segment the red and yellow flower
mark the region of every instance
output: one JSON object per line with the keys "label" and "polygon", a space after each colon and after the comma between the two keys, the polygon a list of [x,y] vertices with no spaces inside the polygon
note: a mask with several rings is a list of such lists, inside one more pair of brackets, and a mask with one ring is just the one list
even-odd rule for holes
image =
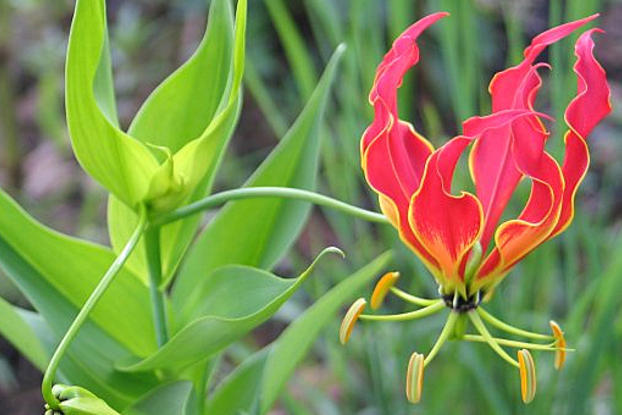
{"label": "red and yellow flower", "polygon": [[[423,300],[386,285],[398,278],[382,279],[382,297],[390,290],[405,299],[424,306],[420,315],[441,301],[452,309],[451,323],[445,338],[455,331],[456,323],[467,314],[481,336],[461,335],[469,340],[486,341],[507,360],[520,370],[524,401],[530,400],[535,389],[535,367],[527,349],[519,351],[518,361],[507,355],[499,345],[515,345],[489,336],[481,318],[500,328],[525,335],[530,332],[514,328],[477,309],[483,296],[491,294],[495,287],[521,259],[541,244],[564,231],[573,219],[575,195],[589,165],[588,137],[597,124],[611,111],[610,94],[605,72],[594,56],[592,35],[601,29],[588,29],[581,34],[575,44],[577,92],[563,114],[568,129],[564,136],[565,156],[561,164],[545,150],[549,134],[543,121],[547,116],[534,110],[534,103],[543,81],[537,71],[549,65],[535,61],[546,48],[595,19],[596,15],[555,27],[536,36],[525,50],[522,62],[495,75],[489,86],[492,103],[492,114],[482,117],[472,117],[463,122],[462,133],[436,149],[409,123],[398,117],[397,93],[406,72],[419,61],[418,35],[448,13],[437,13],[425,17],[411,26],[398,37],[378,67],[369,99],[374,109],[374,119],[361,138],[361,160],[367,181],[378,195],[381,209],[407,246],[420,258],[439,284],[442,300]],[[502,215],[519,183],[523,179],[529,180],[531,187],[529,198],[518,217],[500,223]],[[452,193],[452,180],[457,163],[469,146],[468,164],[476,194],[463,191],[457,194]],[[565,354],[566,349],[561,330],[557,325],[554,336],[532,334],[535,339],[556,340],[549,348]],[[418,379],[408,379],[408,385],[421,385]],[[424,373],[419,364],[411,373]],[[436,344],[425,363],[437,352]],[[423,364],[420,358],[410,360]]]}

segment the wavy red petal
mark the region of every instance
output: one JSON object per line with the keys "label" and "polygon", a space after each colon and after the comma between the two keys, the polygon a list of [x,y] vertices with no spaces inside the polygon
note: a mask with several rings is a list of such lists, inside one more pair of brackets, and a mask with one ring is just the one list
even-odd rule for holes
{"label": "wavy red petal", "polygon": [[566,109],[565,119],[569,129],[565,136],[566,150],[562,170],[565,182],[565,186],[561,214],[558,223],[550,237],[557,235],[567,228],[571,221],[574,214],[574,199],[577,189],[586,173],[589,163],[589,150],[585,141],[596,125],[610,113],[612,109],[610,95],[610,91],[605,71],[593,55],[594,43],[592,37],[593,32],[603,32],[599,29],[591,29],[580,36],[575,45],[575,55],[577,59],[573,69],[577,75],[577,94]]}
{"label": "wavy red petal", "polygon": [[374,108],[374,120],[364,133],[361,142],[361,163],[369,184],[379,195],[382,210],[398,230],[402,239],[413,249],[434,273],[437,269],[436,262],[414,236],[408,225],[408,208],[410,198],[419,186],[426,162],[433,150],[431,144],[408,123],[398,119],[397,91],[401,84],[404,74],[419,61],[419,50],[415,40],[427,27],[448,14],[436,13],[423,18],[409,27],[397,38],[377,69],[375,80],[369,98]]}
{"label": "wavy red petal", "polygon": [[[520,153],[527,152],[537,161],[543,154],[545,142],[549,136],[537,116],[518,120],[510,126],[492,130],[482,136],[473,147],[469,160],[472,177],[476,185],[476,194],[483,204],[485,215],[485,225],[481,243],[484,251],[492,239],[498,223],[517,185],[524,176],[517,167],[513,155],[513,150]],[[534,102],[542,82],[537,69],[546,64],[534,64],[534,59],[549,45],[568,35],[598,16],[594,15],[587,18],[564,24],[548,30],[535,37],[525,51],[525,59],[518,65],[498,73],[492,79],[489,89],[492,99],[493,112],[511,109],[533,109]],[[531,140],[522,140],[523,144],[519,148],[513,143],[514,139],[522,131],[527,131]]]}
{"label": "wavy red petal", "polygon": [[409,215],[410,225],[416,237],[428,250],[438,263],[442,272],[443,279],[448,282],[443,286],[450,286],[459,282],[463,277],[460,273],[460,265],[464,257],[479,238],[481,234],[483,219],[482,208],[476,197],[463,191],[460,196],[455,196],[450,193],[452,177],[457,162],[461,154],[472,139],[464,136],[454,138],[434,152],[427,163],[421,186],[412,198]]}
{"label": "wavy red petal", "polygon": [[525,157],[519,159],[519,170],[532,180],[531,194],[524,209],[517,219],[507,221],[500,225],[495,235],[495,246],[492,252],[486,257],[477,273],[476,280],[473,288],[477,289],[488,284],[495,284],[519,261],[547,238],[555,226],[559,217],[564,186],[559,164],[545,151],[537,163]]}

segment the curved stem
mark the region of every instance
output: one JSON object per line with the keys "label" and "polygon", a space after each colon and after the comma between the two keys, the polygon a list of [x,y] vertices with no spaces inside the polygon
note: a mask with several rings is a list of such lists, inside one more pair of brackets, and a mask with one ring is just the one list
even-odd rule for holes
{"label": "curved stem", "polygon": [[406,301],[417,305],[424,306],[428,306],[435,303],[440,300],[427,299],[415,296],[403,291],[396,287],[391,287],[391,291],[398,297]]}
{"label": "curved stem", "polygon": [[384,321],[403,321],[416,319],[428,316],[433,314],[439,311],[445,307],[443,300],[437,300],[435,303],[424,308],[417,310],[405,313],[400,314],[384,315],[375,315],[363,314],[359,316],[359,320]]}
{"label": "curved stem", "polygon": [[510,356],[507,353],[491,335],[488,331],[485,325],[476,311],[470,310],[468,314],[472,322],[475,327],[485,340],[490,346],[498,355],[509,363],[519,369],[519,363]]}
{"label": "curved stem", "polygon": [[42,385],[42,394],[47,404],[54,410],[59,410],[59,402],[52,392],[52,388],[56,373],[61,360],[68,347],[74,339],[93,308],[107,289],[126,261],[136,246],[146,227],[146,209],[142,206],[139,217],[139,222],[135,230],[119,255],[109,268],[84,304],[57,347],[49,363],[43,378]]}
{"label": "curved stem", "polygon": [[[458,312],[451,311],[447,320],[436,342],[428,354],[425,358],[424,363],[424,367],[428,365],[435,357],[443,345],[453,332],[455,324],[459,316]],[[444,307],[444,302],[441,301]]]}
{"label": "curved stem", "polygon": [[498,328],[511,334],[535,339],[540,340],[552,340],[555,338],[553,336],[536,333],[521,329],[510,325],[498,319],[486,311],[480,306],[477,309],[478,314],[485,320],[492,325]]}
{"label": "curved stem", "polygon": [[[494,338],[495,341],[500,345],[517,348],[523,348],[536,350],[551,351],[556,351],[561,349],[556,348],[554,343],[544,344],[540,344],[525,342],[511,340],[507,339],[499,338]],[[469,334],[465,334],[463,337],[464,340],[474,342],[488,342],[483,336]],[[572,349],[567,349],[565,348],[561,350],[572,351]]]}
{"label": "curved stem", "polygon": [[166,311],[165,307],[164,296],[159,287],[162,279],[160,241],[160,227],[149,227],[145,233],[145,249],[149,278],[150,293],[152,304],[152,311],[158,346],[163,346],[168,340],[168,335]]}
{"label": "curved stem", "polygon": [[292,199],[310,202],[322,206],[329,207],[362,219],[373,222],[389,224],[388,219],[382,214],[357,207],[333,198],[310,191],[299,189],[283,187],[249,187],[244,188],[229,190],[214,194],[206,197],[193,203],[157,217],[153,218],[151,222],[154,226],[160,226],[178,220],[205,210],[225,203],[232,200],[236,200],[252,198],[283,198]]}

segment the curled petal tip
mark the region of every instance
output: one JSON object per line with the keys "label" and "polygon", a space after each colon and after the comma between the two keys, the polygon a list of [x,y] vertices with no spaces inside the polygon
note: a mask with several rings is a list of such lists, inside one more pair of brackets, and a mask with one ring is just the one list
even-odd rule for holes
{"label": "curled petal tip", "polygon": [[383,275],[378,281],[375,287],[371,296],[370,303],[372,310],[378,309],[381,305],[389,290],[394,286],[400,275],[399,272],[388,272]]}
{"label": "curled petal tip", "polygon": [[339,332],[339,339],[341,344],[344,345],[348,342],[355,324],[361,314],[364,310],[366,306],[367,302],[364,298],[359,298],[352,304],[346,313],[342,321]]}
{"label": "curled petal tip", "polygon": [[424,370],[424,355],[416,352],[411,355],[408,366],[406,385],[406,393],[408,401],[414,404],[420,401],[422,393]]}
{"label": "curled petal tip", "polygon": [[522,399],[525,404],[532,402],[535,396],[537,380],[535,364],[530,352],[525,349],[518,350],[518,356],[520,380],[521,394]]}
{"label": "curled petal tip", "polygon": [[567,346],[563,331],[559,325],[555,321],[551,320],[549,323],[553,333],[553,337],[555,338],[555,345],[556,349],[554,365],[556,370],[560,370],[563,366],[565,362],[567,353],[566,345]]}

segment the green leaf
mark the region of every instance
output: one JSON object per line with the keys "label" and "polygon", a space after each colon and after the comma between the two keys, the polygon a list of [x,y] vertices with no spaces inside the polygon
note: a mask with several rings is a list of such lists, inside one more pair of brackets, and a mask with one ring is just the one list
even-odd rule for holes
{"label": "green leaf", "polygon": [[[112,193],[129,206],[136,207],[145,197],[151,178],[158,168],[158,162],[148,148],[119,129],[116,125],[116,119],[112,119],[114,104],[110,103],[109,73],[106,65],[107,53],[107,38],[105,4],[104,0],[77,0],[69,40],[66,67],[66,101],[67,121],[74,151],[79,162],[90,175]],[[103,102],[106,114],[99,108],[94,88],[97,79],[99,100]],[[100,67],[102,56],[105,64]]]}
{"label": "green leaf", "polygon": [[[212,120],[222,100],[229,97],[225,94],[232,66],[233,32],[233,12],[228,0],[215,0],[211,5],[207,27],[203,38],[193,56],[158,86],[144,103],[131,124],[128,133],[143,142],[166,147],[169,152],[175,152],[188,142],[200,136]],[[200,218],[193,217],[163,227],[161,231],[161,249],[164,275],[171,275],[196,232]],[[118,251],[122,248],[136,226],[138,219],[134,211],[111,195],[108,207],[108,228],[113,247]],[[141,275],[146,275],[144,251],[140,246],[129,260],[128,266]],[[198,187],[190,202],[205,195],[207,182],[203,185]],[[168,174],[175,179],[173,170]],[[172,159],[169,167],[174,168]]]}
{"label": "green leaf", "polygon": [[255,414],[254,407],[260,403],[260,413],[266,413],[274,403],[280,391],[299,363],[303,359],[323,328],[333,320],[336,313],[347,301],[351,300],[362,287],[379,274],[392,257],[388,251],[334,287],[290,325],[270,346],[251,356],[233,371],[217,388],[207,403],[208,413],[223,415],[236,415],[245,410]]}
{"label": "green leaf", "polygon": [[201,42],[192,56],[156,88],[142,106],[130,125],[128,133],[143,142],[166,147],[175,153],[187,143],[201,135],[214,117],[221,101],[229,99],[225,94],[231,70],[233,43],[233,12],[229,0],[212,0],[206,30]]}
{"label": "green leaf", "polygon": [[40,370],[42,371],[46,368],[49,358],[47,353],[44,347],[37,337],[33,330],[12,305],[0,297],[0,334],[14,346],[22,354]]}
{"label": "green leaf", "polygon": [[[246,200],[228,203],[209,224],[190,251],[174,287],[173,298],[174,303],[179,309],[205,274],[224,264],[235,263],[269,269],[278,261],[297,237],[303,226],[310,209],[309,203],[274,198]],[[328,64],[324,74],[311,98],[297,120],[283,139],[247,182],[246,186],[284,186],[311,189],[315,187],[320,141],[318,130],[338,62],[345,48],[339,47]]]}
{"label": "green leaf", "polygon": [[[87,321],[61,361],[57,381],[82,386],[87,388],[116,409],[121,410],[134,402],[158,384],[158,379],[152,374],[132,374],[119,372],[114,367],[115,362],[132,355],[90,321]],[[46,321],[39,314],[26,310],[19,310],[20,314],[35,333],[50,355],[52,354],[65,332],[77,310],[65,301],[61,299],[43,307],[43,312],[48,316]]]}
{"label": "green leaf", "polygon": [[[166,194],[151,201],[151,207],[156,210],[167,210],[182,204],[197,200],[204,196],[210,188],[238,118],[241,105],[241,84],[244,67],[246,16],[246,0],[239,0],[236,13],[235,34],[233,50],[233,63],[225,65],[230,68],[227,87],[219,102],[219,112],[214,116],[200,136],[187,143],[173,155],[171,162],[174,170],[171,176],[181,180],[181,191]],[[193,80],[189,75],[196,75],[194,66],[215,65],[212,61],[204,62],[200,60],[216,54],[212,48],[227,46],[219,43],[219,37],[223,42],[230,37],[224,27],[230,24],[230,13],[224,13],[225,5],[220,2],[214,2],[210,16],[218,22],[213,24],[214,32],[208,30],[203,44],[204,50],[197,52],[196,58],[187,65],[193,70],[184,70],[187,66],[182,67],[180,76],[173,74],[171,79],[167,80],[163,89],[154,91],[154,96],[173,93],[179,84],[186,82],[191,90]],[[201,218],[195,217],[164,226],[161,232],[161,246],[163,269],[163,286],[168,283],[193,237]],[[137,216],[112,198],[109,207],[109,226],[113,247],[118,250],[124,245],[137,221]],[[146,279],[146,268],[143,250],[140,245],[129,261],[130,268]],[[136,130],[143,135],[142,119],[144,115],[139,114]],[[184,132],[189,135],[195,129],[189,129]],[[161,98],[154,98],[154,103],[159,103]],[[157,111],[144,109],[145,113]],[[173,124],[171,134],[175,133]],[[149,108],[155,107],[152,103]]]}
{"label": "green leaf", "polygon": [[265,363],[271,346],[267,346],[249,357],[245,360],[219,384],[217,388],[210,397],[206,406],[206,413],[210,414],[229,415],[237,415],[245,411],[249,411],[255,404],[257,400]]}
{"label": "green leaf", "polygon": [[188,381],[180,381],[172,383],[165,384],[155,389],[127,410],[123,411],[123,415],[182,415],[186,414],[186,408],[192,392],[192,383]]}
{"label": "green leaf", "polygon": [[174,193],[151,202],[153,208],[161,211],[173,208],[188,200],[188,198],[194,196],[198,187],[210,187],[217,169],[222,159],[227,144],[231,137],[238,118],[242,102],[242,90],[241,86],[244,69],[245,55],[245,42],[247,11],[247,0],[238,0],[235,19],[235,31],[233,51],[233,63],[227,91],[221,104],[222,108],[199,137],[189,142],[173,155],[173,161],[175,168],[175,175],[183,180],[186,192]]}
{"label": "green leaf", "polygon": [[311,274],[319,260],[327,253],[342,253],[336,248],[327,248],[322,251],[308,268],[297,279],[285,279],[277,277],[265,271],[249,267],[232,265],[223,267],[213,272],[188,300],[189,305],[185,312],[185,317],[191,321],[175,334],[170,341],[153,354],[140,362],[122,365],[118,365],[120,369],[133,372],[160,369],[178,371],[194,363],[205,359],[239,339],[274,314]]}
{"label": "green leaf", "polygon": [[[66,236],[43,226],[32,218],[14,202],[7,194],[0,190],[0,266],[38,310],[51,306],[56,301],[66,300],[76,311],[81,307],[115,258],[114,254],[108,249],[91,243]],[[107,292],[91,313],[90,318],[109,335],[138,356],[144,356],[155,350],[156,345],[151,314],[149,313],[150,302],[148,289],[132,274],[126,270],[122,270]],[[51,317],[44,314],[46,319]]]}
{"label": "green leaf", "polygon": [[[51,354],[84,302],[114,259],[114,254],[107,249],[63,235],[44,227],[35,221],[4,193],[0,192],[0,267],[42,315],[20,311],[21,317],[32,329],[46,349],[47,354]],[[133,274],[123,270],[94,309],[61,363],[60,370],[65,380],[87,387],[115,407],[122,407],[152,388],[156,378],[151,374],[136,375],[118,372],[113,368],[116,361],[134,356],[146,356],[157,347],[153,333],[148,290]]]}

